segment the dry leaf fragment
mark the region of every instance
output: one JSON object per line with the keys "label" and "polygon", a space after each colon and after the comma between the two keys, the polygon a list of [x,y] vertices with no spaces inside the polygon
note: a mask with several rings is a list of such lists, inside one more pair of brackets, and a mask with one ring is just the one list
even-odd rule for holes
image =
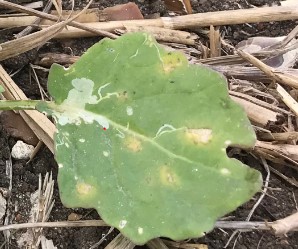
{"label": "dry leaf fragment", "polygon": [[140,10],[136,4],[131,2],[130,2],[126,4],[122,4],[111,7],[105,8],[103,11],[103,13],[107,15],[107,17],[108,21],[112,21],[131,20],[144,19],[144,18]]}
{"label": "dry leaf fragment", "polygon": [[[265,50],[268,48],[273,46],[284,40],[285,36],[280,36],[282,37],[253,37],[243,41],[239,42],[236,46],[236,48],[251,54],[261,52]],[[288,52],[278,55],[271,57],[268,58],[262,61],[265,63],[265,64],[274,68],[292,68],[294,65],[296,61],[298,52],[298,49],[293,48],[288,51]],[[295,38],[286,46],[288,47],[292,46],[297,42]]]}
{"label": "dry leaf fragment", "polygon": [[297,230],[298,228],[298,212],[295,213],[283,219],[278,220],[274,222],[271,226],[271,227],[276,235],[281,235],[286,234],[291,231]]}
{"label": "dry leaf fragment", "polygon": [[192,9],[191,5],[190,0],[164,0],[164,2],[168,10],[178,12],[187,12],[185,13],[190,14],[192,13]]}

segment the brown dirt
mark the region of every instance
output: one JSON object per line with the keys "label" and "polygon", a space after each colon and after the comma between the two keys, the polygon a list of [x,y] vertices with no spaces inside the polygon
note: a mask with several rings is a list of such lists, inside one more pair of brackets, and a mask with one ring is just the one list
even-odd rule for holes
{"label": "brown dirt", "polygon": [[[13,160],[13,189],[11,195],[11,204],[8,208],[11,212],[11,222],[16,223],[22,223],[27,221],[31,207],[30,202],[30,195],[37,190],[39,173],[43,176],[52,170],[54,179],[57,179],[57,165],[52,155],[47,148],[43,147],[31,163]],[[42,52],[59,52],[76,55],[80,55],[101,38],[87,38],[59,41],[51,41],[38,50],[30,51],[18,57],[7,60],[1,63],[10,74],[20,70],[12,77],[30,99],[41,99],[38,87],[34,81],[30,81],[30,68],[29,63],[33,63]],[[294,199],[298,200],[298,190],[272,173],[271,175],[268,193],[251,218],[255,221],[273,221],[291,214],[298,209]],[[109,228],[88,227],[90,228],[67,228],[45,229],[45,234],[48,239],[52,239],[58,248],[73,248],[82,249],[89,248],[101,239],[107,232]],[[234,25],[220,28],[225,32],[225,38],[233,44],[252,36],[279,36],[287,34],[296,26],[297,22],[291,21],[273,23],[261,23],[249,25]],[[239,249],[264,248],[273,249],[291,249],[298,248],[298,234],[291,233],[286,237],[276,237],[268,232],[259,232],[249,232],[241,233],[234,248]],[[258,6],[276,4],[280,1],[266,0],[225,0],[221,1],[213,0],[204,1],[194,0],[192,2],[195,12],[201,12],[232,9],[247,8],[253,5]],[[68,215],[73,212],[82,215],[84,219],[99,219],[98,214],[94,210],[65,208],[60,201],[57,183],[54,192],[55,205],[51,213],[49,221],[62,221],[67,220]],[[8,188],[9,180],[5,173],[5,163],[10,157],[10,150],[16,141],[11,137],[0,126],[0,187]],[[233,231],[216,229],[204,237],[193,241],[199,243],[206,243],[210,249],[224,248]],[[162,17],[168,14],[162,1],[147,1],[136,1],[145,17],[158,12]],[[233,213],[228,215],[238,220],[245,220],[258,197],[255,198],[239,208]],[[236,156],[243,162],[263,172],[265,178],[266,172],[257,160],[246,154]],[[95,0],[92,7],[98,7],[102,8],[129,1],[123,0]],[[17,30],[0,30],[0,42],[11,39],[13,33]],[[19,248],[16,242],[23,231],[12,232],[12,239],[10,243],[11,248]],[[47,72],[39,70],[37,72],[43,88],[46,90]],[[118,232],[113,232],[102,245],[96,248],[104,248],[107,244]],[[286,171],[287,175],[294,175],[297,179],[297,172],[288,168],[282,168],[281,171]],[[87,1],[75,0],[76,8],[82,8]],[[71,9],[71,1],[63,1],[64,9]],[[0,249],[3,242],[5,246],[3,234],[0,233]],[[234,239],[227,248],[233,248]]]}

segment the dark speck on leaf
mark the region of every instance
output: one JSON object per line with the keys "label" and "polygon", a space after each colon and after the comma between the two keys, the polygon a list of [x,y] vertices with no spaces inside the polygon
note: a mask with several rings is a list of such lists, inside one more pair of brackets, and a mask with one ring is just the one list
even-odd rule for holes
{"label": "dark speck on leaf", "polygon": [[230,102],[228,100],[222,99],[220,100],[220,104],[223,108],[228,109],[230,108]]}
{"label": "dark speck on leaf", "polygon": [[175,81],[171,80],[170,83],[175,83]]}
{"label": "dark speck on leaf", "polygon": [[108,48],[106,49],[110,52],[115,52],[114,48]]}
{"label": "dark speck on leaf", "polygon": [[134,90],[133,92],[134,96],[136,93]]}

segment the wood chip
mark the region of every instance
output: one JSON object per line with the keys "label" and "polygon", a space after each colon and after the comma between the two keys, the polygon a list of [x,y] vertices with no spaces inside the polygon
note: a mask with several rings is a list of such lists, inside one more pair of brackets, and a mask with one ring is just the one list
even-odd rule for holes
{"label": "wood chip", "polygon": [[298,212],[295,213],[283,219],[278,220],[272,223],[271,227],[274,231],[276,235],[282,235],[286,234],[291,231],[297,230],[298,228]]}

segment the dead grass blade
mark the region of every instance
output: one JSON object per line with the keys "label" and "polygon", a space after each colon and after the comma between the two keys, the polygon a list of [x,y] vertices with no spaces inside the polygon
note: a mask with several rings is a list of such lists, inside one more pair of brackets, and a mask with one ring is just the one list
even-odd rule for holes
{"label": "dead grass blade", "polygon": [[193,244],[185,242],[178,242],[166,240],[161,240],[171,249],[208,249],[208,246],[203,244]]}
{"label": "dead grass blade", "polygon": [[250,54],[240,50],[237,50],[237,53],[243,58],[248,61],[252,64],[257,67],[266,74],[266,75],[274,80],[275,80],[286,85],[296,88],[298,88],[298,77],[278,71],[275,70],[258,59]]}
{"label": "dead grass blade", "polygon": [[20,38],[15,40],[10,41],[0,44],[0,61],[16,56],[32,49],[40,46],[44,44],[49,40],[58,34],[58,32],[64,28],[67,23],[65,20],[64,22],[58,23],[47,28],[37,32]]}
{"label": "dead grass blade", "polygon": [[[91,0],[88,4],[81,12],[69,19],[53,25],[47,28],[37,32],[20,38],[15,40],[10,41],[0,44],[0,61],[16,56],[22,53],[30,50],[34,48],[38,47],[42,45],[52,38],[56,36],[67,24],[71,22],[75,19],[82,13],[87,10],[90,5],[93,1]],[[2,2],[6,2],[4,1],[0,1],[0,6]],[[44,14],[46,13],[40,12]],[[25,46],[23,45],[26,44]]]}
{"label": "dead grass blade", "polygon": [[135,244],[127,238],[122,235],[123,234],[119,234],[104,248],[107,249],[133,249],[135,246]]}
{"label": "dead grass blade", "polygon": [[62,16],[62,4],[61,0],[51,0],[53,4],[54,5],[60,19]]}
{"label": "dead grass blade", "polygon": [[[264,101],[260,100],[259,99],[243,93],[230,90],[229,93],[232,96],[236,97],[241,98],[257,105],[265,108],[274,112],[287,115],[291,114],[291,113],[286,111],[283,109],[276,106],[272,104],[270,104]],[[262,97],[264,97],[263,95]]]}
{"label": "dead grass blade", "polygon": [[293,186],[297,187],[298,189],[298,181],[294,180],[296,179],[290,178],[288,177],[283,174],[274,168],[270,166],[269,165],[270,170],[275,174],[277,175],[284,180]]}
{"label": "dead grass blade", "polygon": [[164,42],[168,42],[181,44],[190,45],[195,45],[196,41],[197,38],[198,40],[198,35],[189,32],[177,30],[173,30],[164,28],[145,26],[133,26],[125,25],[125,29],[123,30],[119,30],[118,32],[122,34],[128,32],[146,32],[150,33],[154,36],[156,40]]}
{"label": "dead grass blade", "polygon": [[163,241],[164,240],[162,240],[158,238],[154,239],[153,239],[146,244],[147,245],[149,249],[169,249]]}
{"label": "dead grass blade", "polygon": [[278,84],[276,84],[276,89],[278,93],[281,97],[283,102],[292,110],[294,114],[298,117],[298,104],[296,100],[281,86]]}
{"label": "dead grass blade", "polygon": [[[42,184],[42,181],[41,175],[39,175],[39,182],[38,189],[35,193],[31,194],[32,209],[31,207],[29,222],[44,222],[48,220],[49,216],[54,204],[54,200],[52,199],[54,188],[54,181],[52,178],[52,174],[47,173]],[[20,246],[28,245],[28,248],[39,248],[39,247],[43,233],[43,228],[35,229],[29,229],[24,233],[23,233],[18,241]]]}

